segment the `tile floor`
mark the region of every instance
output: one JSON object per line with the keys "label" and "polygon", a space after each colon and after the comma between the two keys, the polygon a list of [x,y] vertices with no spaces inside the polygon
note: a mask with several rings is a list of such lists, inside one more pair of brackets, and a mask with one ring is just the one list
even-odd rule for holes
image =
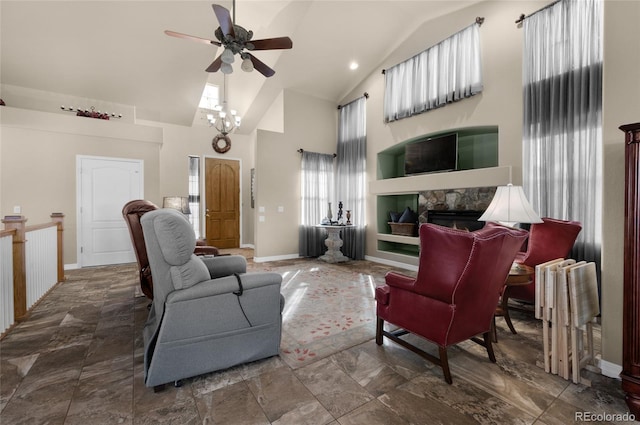
{"label": "tile floor", "polygon": [[[140,294],[135,265],[121,265],[69,271],[67,281],[54,289],[34,309],[27,320],[14,327],[0,343],[0,424],[344,424],[559,424],[580,423],[575,414],[615,415],[627,412],[619,381],[590,373],[593,386],[575,385],[536,367],[542,353],[539,323],[526,314],[513,314],[518,335],[510,334],[500,318],[498,322],[499,343],[495,344],[497,364],[490,363],[483,348],[468,341],[448,350],[454,385],[445,384],[440,370],[411,352],[387,341],[380,348],[373,342],[375,313],[372,292],[391,268],[362,260],[336,265],[305,259],[255,264],[249,259],[249,270],[275,270],[284,275],[282,291],[287,299],[283,323],[282,355],[185,380],[180,388],[170,386],[159,394],[143,385],[141,329],[146,318],[148,301]],[[436,354],[433,345],[413,338],[424,349]]]}

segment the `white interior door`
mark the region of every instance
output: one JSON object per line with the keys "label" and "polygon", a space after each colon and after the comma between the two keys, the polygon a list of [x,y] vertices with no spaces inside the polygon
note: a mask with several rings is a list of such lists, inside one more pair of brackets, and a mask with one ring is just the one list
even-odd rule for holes
{"label": "white interior door", "polygon": [[143,161],[113,158],[78,157],[79,204],[78,219],[79,226],[78,239],[78,258],[80,267],[136,262],[128,228],[122,216],[122,208],[129,201],[135,199],[143,199]]}

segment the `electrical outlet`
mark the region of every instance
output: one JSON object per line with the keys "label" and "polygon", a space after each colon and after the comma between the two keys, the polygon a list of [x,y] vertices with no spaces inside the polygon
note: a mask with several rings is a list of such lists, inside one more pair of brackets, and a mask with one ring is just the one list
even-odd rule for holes
{"label": "electrical outlet", "polygon": [[21,212],[21,207],[19,206],[14,206],[13,209],[13,213],[16,214],[20,214]]}

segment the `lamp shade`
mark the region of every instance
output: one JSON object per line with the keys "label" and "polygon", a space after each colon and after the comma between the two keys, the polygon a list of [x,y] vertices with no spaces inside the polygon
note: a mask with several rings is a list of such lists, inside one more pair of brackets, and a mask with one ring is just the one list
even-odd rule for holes
{"label": "lamp shade", "polygon": [[188,197],[183,197],[176,196],[172,197],[163,197],[163,208],[170,208],[175,209],[185,214],[191,214],[188,199]]}
{"label": "lamp shade", "polygon": [[477,221],[491,221],[502,222],[509,225],[517,223],[542,223],[541,219],[531,206],[525,196],[522,187],[510,184],[506,186],[499,186],[490,204],[486,210]]}

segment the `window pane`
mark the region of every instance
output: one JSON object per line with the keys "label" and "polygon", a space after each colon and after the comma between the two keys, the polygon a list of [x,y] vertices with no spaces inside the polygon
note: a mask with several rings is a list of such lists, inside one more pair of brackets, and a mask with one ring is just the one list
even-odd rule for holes
{"label": "window pane", "polygon": [[189,205],[191,212],[189,218],[195,233],[196,237],[200,238],[200,158],[196,156],[189,156],[188,161],[188,171]]}

